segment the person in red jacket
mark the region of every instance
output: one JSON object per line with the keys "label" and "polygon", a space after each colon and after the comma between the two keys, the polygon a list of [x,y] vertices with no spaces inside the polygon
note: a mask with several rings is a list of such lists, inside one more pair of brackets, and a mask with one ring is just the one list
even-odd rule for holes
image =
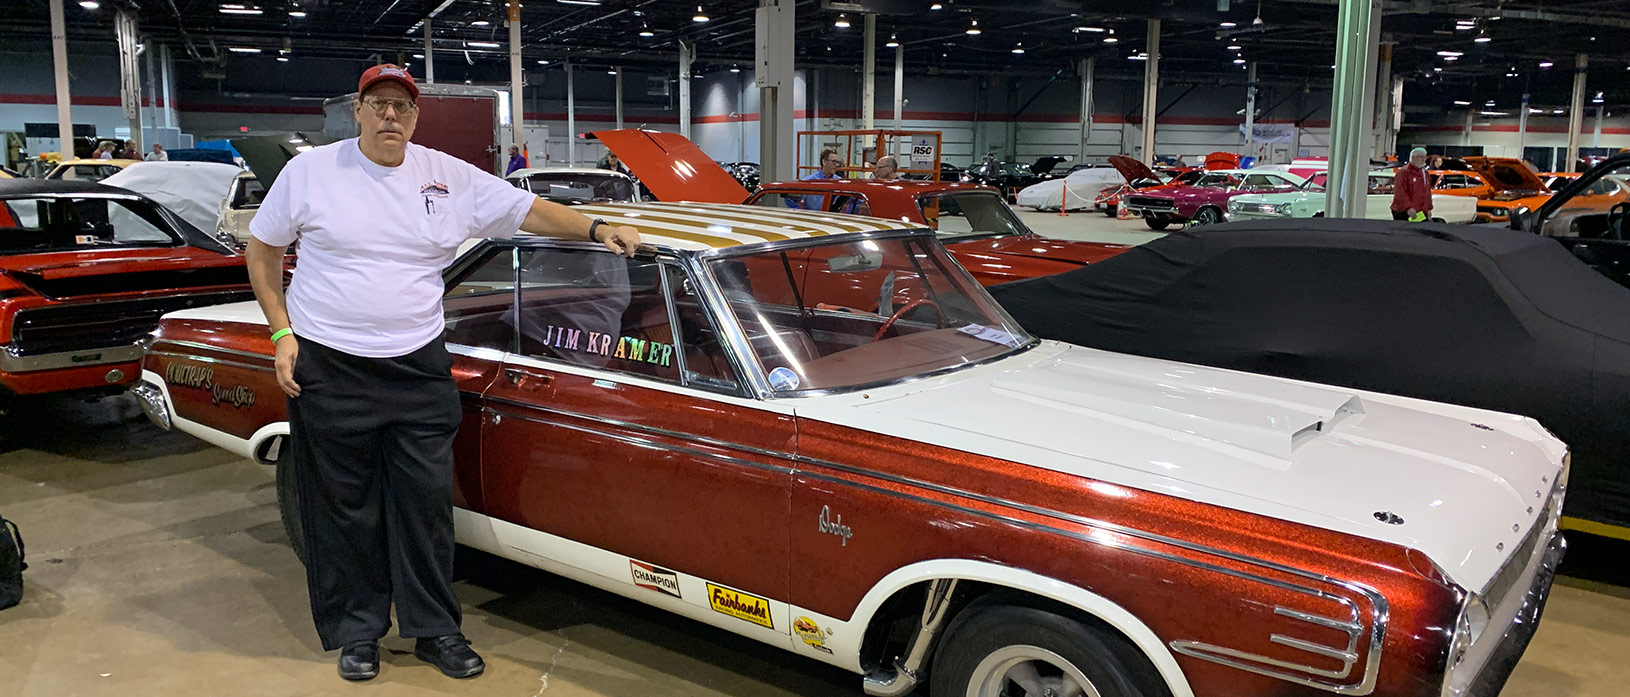
{"label": "person in red jacket", "polygon": [[1426,167],[1428,153],[1422,148],[1417,147],[1411,151],[1409,163],[1398,169],[1395,176],[1393,199],[1391,206],[1393,220],[1417,222],[1429,219],[1432,208],[1431,186]]}

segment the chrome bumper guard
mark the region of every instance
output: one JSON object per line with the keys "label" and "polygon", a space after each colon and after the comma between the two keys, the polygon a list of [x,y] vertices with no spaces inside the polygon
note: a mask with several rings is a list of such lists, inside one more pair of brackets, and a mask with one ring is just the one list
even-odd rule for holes
{"label": "chrome bumper guard", "polygon": [[[1526,591],[1510,593],[1491,618],[1490,626],[1469,650],[1461,666],[1452,672],[1445,681],[1442,693],[1443,697],[1497,697],[1532,639],[1547,601],[1558,567],[1566,551],[1566,540],[1554,528],[1544,552],[1536,556],[1531,569],[1532,578]],[[1495,638],[1496,626],[1505,626],[1505,631]],[[1497,619],[1503,621],[1502,625],[1495,625]]]}
{"label": "chrome bumper guard", "polygon": [[10,373],[19,373],[137,361],[142,358],[143,350],[140,344],[133,343],[129,345],[106,348],[29,355],[21,352],[14,346],[6,346],[0,353],[0,370]]}
{"label": "chrome bumper guard", "polygon": [[165,401],[163,392],[159,387],[145,381],[141,381],[129,388],[129,392],[135,396],[143,411],[154,424],[166,431],[171,430],[172,422],[167,403]]}

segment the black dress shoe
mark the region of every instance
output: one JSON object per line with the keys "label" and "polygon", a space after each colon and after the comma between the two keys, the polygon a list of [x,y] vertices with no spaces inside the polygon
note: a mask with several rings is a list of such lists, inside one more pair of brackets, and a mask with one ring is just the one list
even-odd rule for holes
{"label": "black dress shoe", "polygon": [[378,647],[376,641],[360,641],[349,644],[342,649],[338,662],[338,674],[346,680],[357,681],[367,680],[377,677],[379,670]]}
{"label": "black dress shoe", "polygon": [[478,675],[484,671],[484,660],[471,649],[469,640],[460,633],[433,638],[420,638],[416,640],[414,653],[416,657],[435,666],[448,676],[454,678],[466,678]]}

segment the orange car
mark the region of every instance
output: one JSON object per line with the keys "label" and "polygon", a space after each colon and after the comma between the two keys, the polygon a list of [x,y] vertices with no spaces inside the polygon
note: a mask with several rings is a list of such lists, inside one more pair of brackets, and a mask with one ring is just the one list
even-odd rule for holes
{"label": "orange car", "polygon": [[1463,158],[1470,171],[1444,170],[1430,172],[1434,178],[1434,193],[1475,197],[1479,199],[1476,223],[1507,222],[1511,211],[1521,208],[1535,209],[1548,200],[1552,193],[1537,173],[1525,161],[1515,158],[1471,156]]}

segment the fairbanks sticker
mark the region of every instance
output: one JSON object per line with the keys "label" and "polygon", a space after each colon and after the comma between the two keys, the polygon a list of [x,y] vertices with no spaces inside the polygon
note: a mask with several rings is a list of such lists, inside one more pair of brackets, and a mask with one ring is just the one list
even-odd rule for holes
{"label": "fairbanks sticker", "polygon": [[824,645],[824,640],[830,633],[822,631],[818,624],[808,617],[800,616],[793,622],[793,632],[801,640],[810,647],[828,654],[833,654],[832,650]]}
{"label": "fairbanks sticker", "polygon": [[707,583],[710,605],[714,611],[769,628],[775,628],[770,613],[770,605],[768,599]]}
{"label": "fairbanks sticker", "polygon": [[165,380],[169,386],[204,390],[210,393],[212,405],[219,406],[223,403],[229,404],[236,408],[243,408],[253,406],[256,400],[255,392],[245,385],[224,386],[214,383],[213,366],[189,365],[172,362],[165,366]]}
{"label": "fairbanks sticker", "polygon": [[635,585],[639,587],[669,595],[675,598],[682,598],[678,576],[676,572],[652,565],[630,560],[632,578]]}

